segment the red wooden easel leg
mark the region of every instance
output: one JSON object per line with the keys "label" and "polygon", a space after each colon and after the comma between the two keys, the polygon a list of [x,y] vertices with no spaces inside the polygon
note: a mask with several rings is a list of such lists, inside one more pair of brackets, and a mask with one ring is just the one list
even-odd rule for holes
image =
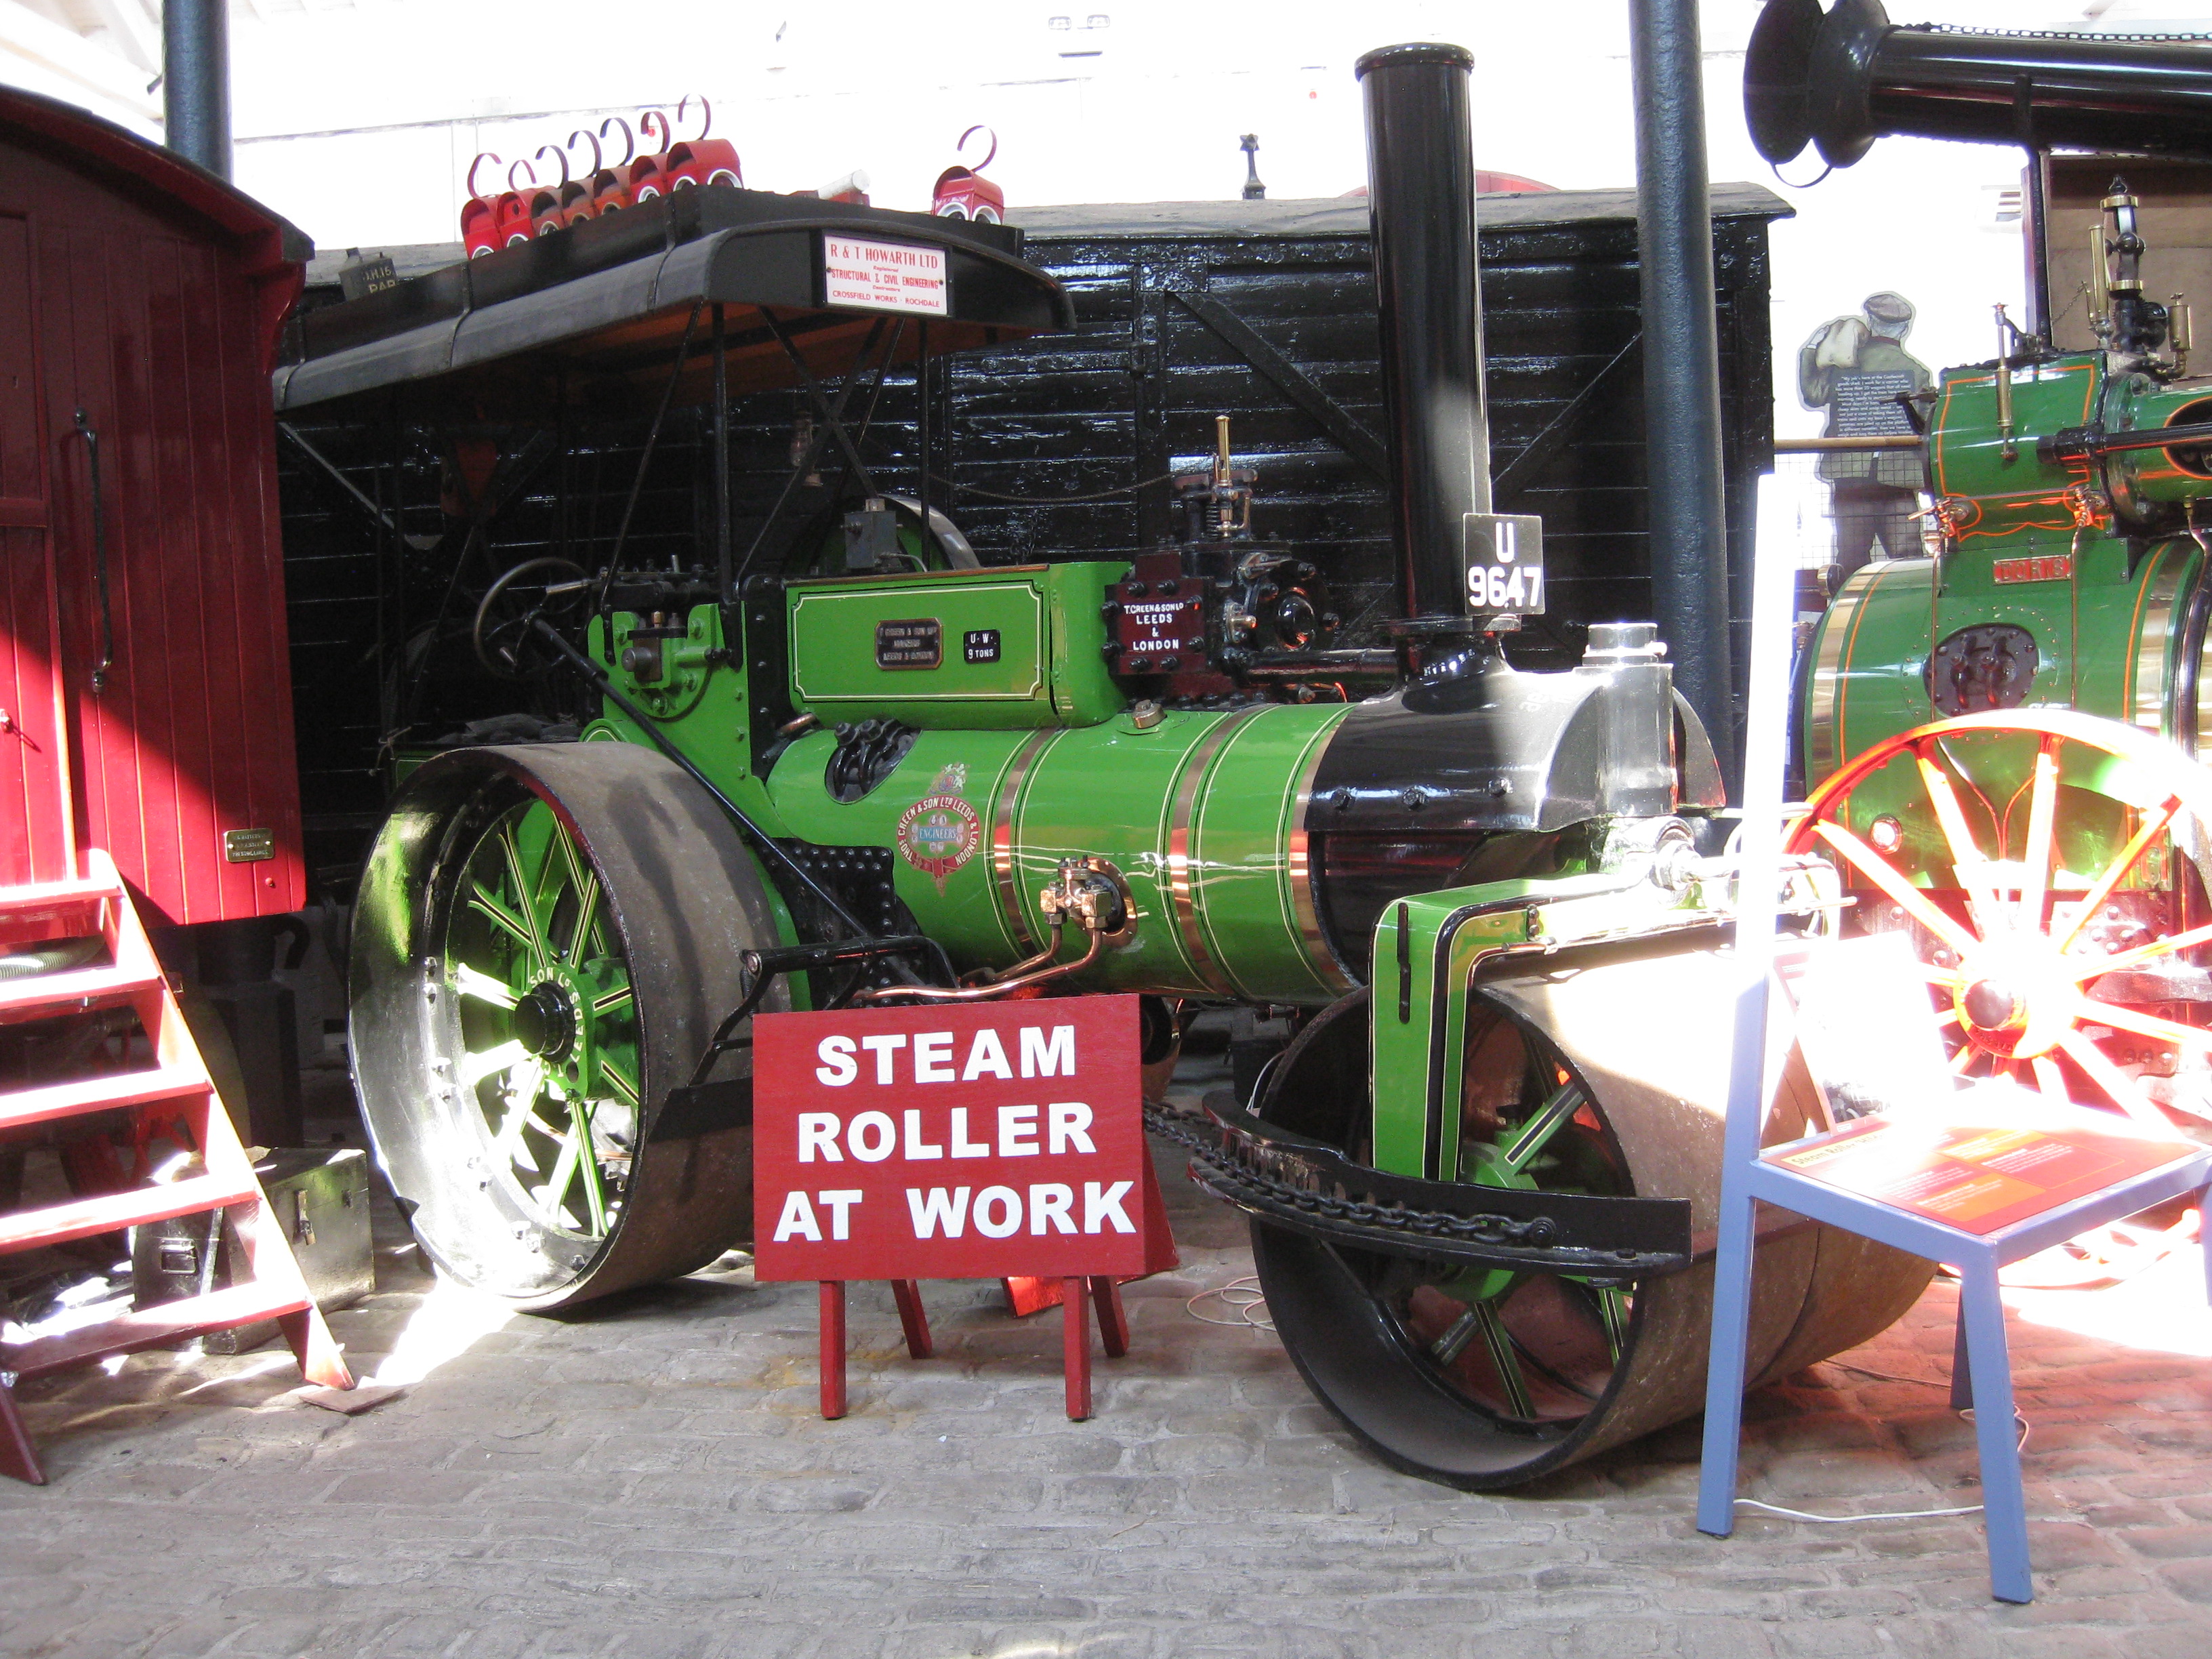
{"label": "red wooden easel leg", "polygon": [[1089,1280],[1089,1287],[1099,1322],[1104,1352],[1110,1358],[1121,1358],[1128,1352],[1129,1339],[1127,1322],[1117,1281],[1111,1276],[1095,1276]]}
{"label": "red wooden easel leg", "polygon": [[1071,1278],[1063,1282],[1064,1360],[1066,1412],[1070,1420],[1085,1420],[1091,1415],[1088,1316],[1084,1280]]}
{"label": "red wooden easel leg", "polygon": [[933,1352],[933,1342],[915,1280],[891,1280],[893,1291],[910,1357],[918,1359],[930,1358]]}
{"label": "red wooden easel leg", "polygon": [[15,1405],[11,1385],[0,1380],[0,1474],[35,1486],[46,1484],[27,1433]]}
{"label": "red wooden easel leg", "polygon": [[820,1282],[820,1401],[822,1416],[830,1419],[841,1419],[846,1413],[846,1309],[844,1284],[839,1280]]}

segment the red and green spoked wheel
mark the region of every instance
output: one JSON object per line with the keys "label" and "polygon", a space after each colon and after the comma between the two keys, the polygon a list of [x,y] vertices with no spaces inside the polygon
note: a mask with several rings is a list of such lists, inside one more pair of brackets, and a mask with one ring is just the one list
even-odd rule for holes
{"label": "red and green spoked wheel", "polygon": [[623,944],[612,926],[600,878],[550,804],[534,799],[509,809],[483,831],[467,857],[448,927],[445,962],[459,1006],[458,1082],[480,1117],[495,1177],[512,1183],[543,1226],[584,1239],[604,1238],[620,1210],[639,1119],[638,1009]]}
{"label": "red and green spoked wheel", "polygon": [[2211,943],[2197,860],[2212,843],[2212,778],[2168,742],[2135,727],[2073,711],[2021,709],[1966,715],[1898,733],[1856,756],[1814,790],[1785,844],[1791,854],[1824,853],[1836,861],[1856,903],[1855,925],[1911,929],[1962,1076],[2008,1075],[2053,1097],[2109,1103],[2146,1122],[2167,1125],[2161,1104],[2199,1118],[2212,1115],[2205,1083],[2212,1029],[2212,980],[2195,961]]}

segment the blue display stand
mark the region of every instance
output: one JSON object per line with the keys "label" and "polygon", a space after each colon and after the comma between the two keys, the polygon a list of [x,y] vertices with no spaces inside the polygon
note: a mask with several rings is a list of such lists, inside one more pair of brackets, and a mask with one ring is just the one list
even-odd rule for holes
{"label": "blue display stand", "polygon": [[[1942,1064],[1940,1046],[1927,1049],[1917,1086],[1881,1120],[1859,1120],[1778,1147],[1761,1148],[1769,1100],[1769,1033],[1789,695],[1792,578],[1782,538],[1763,538],[1756,568],[1742,852],[1735,945],[1745,971],[1737,1007],[1718,1225],[1714,1309],[1697,1527],[1721,1538],[1733,1531],[1753,1257],[1755,1206],[1759,1200],[1958,1269],[1962,1285],[1952,1400],[1974,1408],[1993,1594],[2001,1601],[2027,1602],[2033,1593],[2009,1362],[1997,1273],[2004,1265],[2180,1194],[2212,1200],[2212,1150],[2147,1131],[2107,1113],[2047,1106],[2017,1116],[2039,1140],[2034,1154],[2063,1159],[2076,1147],[2102,1149],[2103,1161],[2083,1152],[2082,1167],[2120,1170],[2110,1181],[2076,1182],[2059,1202],[1950,1221],[1929,1213],[1911,1184],[1881,1180],[1885,1157],[1867,1155],[1880,1135],[1905,1156],[1886,1159],[1890,1170],[1908,1166],[1915,1147],[1966,1145],[1947,1131],[2002,1136],[2012,1121],[2002,1090],[1961,1090]],[[1895,1007],[1803,1008],[1802,1048],[1814,1084],[1829,1095],[1823,1064],[1851,1065],[1850,1054],[1819,1054],[1809,1037],[1815,1026],[1885,1034],[1876,1044],[1904,1041],[1915,1019],[1926,1029],[1930,1013],[1917,981],[1896,975],[1863,976],[1862,988],[1887,983],[1906,1001]],[[1886,1093],[1897,1094],[1898,1054],[1883,1052]],[[1849,951],[1874,941],[1813,945],[1808,951]],[[1866,1178],[1853,1182],[1844,1173],[1856,1159]]]}

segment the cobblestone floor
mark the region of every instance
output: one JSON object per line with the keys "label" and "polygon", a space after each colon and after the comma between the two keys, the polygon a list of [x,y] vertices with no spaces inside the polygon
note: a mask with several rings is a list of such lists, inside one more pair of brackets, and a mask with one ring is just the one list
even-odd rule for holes
{"label": "cobblestone floor", "polygon": [[[1057,1314],[1012,1321],[991,1286],[926,1285],[941,1357],[908,1361],[887,1291],[855,1292],[851,1416],[830,1424],[816,1415],[811,1287],[756,1285],[743,1268],[706,1273],[559,1318],[515,1316],[434,1283],[387,1225],[377,1297],[332,1322],[362,1373],[409,1380],[402,1395],[357,1418],[301,1405],[282,1350],[220,1359],[155,1354],[22,1390],[52,1485],[40,1491],[0,1480],[0,1655],[515,1656],[1091,1659],[1373,1659],[1937,1656],[1943,1659],[2204,1659],[2212,1653],[2212,1334],[2192,1257],[2114,1291],[2019,1297],[2014,1321],[2039,1599],[2023,1608],[1989,1601],[1978,1516],[1822,1528],[1747,1514],[1726,1543],[1693,1531],[1696,1426],[1686,1425],[1513,1495],[1465,1496],[1393,1474],[1367,1458],[1306,1392],[1273,1336],[1194,1319],[1185,1298],[1251,1270],[1239,1226],[1183,1182],[1161,1149],[1182,1271],[1128,1288],[1134,1350],[1097,1368],[1097,1415],[1073,1425],[1062,1414]],[[1972,1429],[1944,1407],[1953,1294],[1940,1282],[1911,1316],[1873,1344],[1752,1401],[1745,1457],[1747,1495],[1828,1512],[1916,1510],[1975,1500]]]}

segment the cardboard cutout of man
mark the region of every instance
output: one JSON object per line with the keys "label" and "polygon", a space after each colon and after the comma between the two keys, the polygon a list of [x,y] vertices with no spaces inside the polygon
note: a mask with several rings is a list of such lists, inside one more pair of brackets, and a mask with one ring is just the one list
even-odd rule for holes
{"label": "cardboard cutout of man", "polygon": [[[1898,397],[1926,389],[1933,381],[1929,369],[1902,348],[1917,312],[1911,302],[1893,291],[1868,296],[1859,315],[1834,318],[1817,330],[1799,351],[1800,397],[1806,408],[1826,410],[1826,435],[1843,438],[1913,434],[1913,428]],[[1868,562],[1878,540],[1886,557],[1921,556],[1923,548],[1915,514],[1924,477],[1923,460],[1911,450],[1824,453],[1816,471],[1830,484],[1837,558],[1830,578],[1831,594]]]}

